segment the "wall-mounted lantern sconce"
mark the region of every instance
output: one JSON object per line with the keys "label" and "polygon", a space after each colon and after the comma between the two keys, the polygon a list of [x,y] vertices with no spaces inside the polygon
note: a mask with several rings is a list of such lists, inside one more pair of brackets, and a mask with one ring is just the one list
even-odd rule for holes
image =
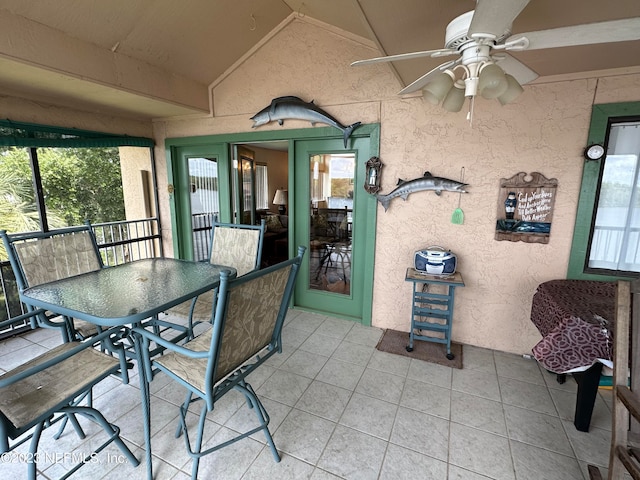
{"label": "wall-mounted lantern sconce", "polygon": [[380,189],[380,182],[381,170],[383,166],[381,161],[378,157],[372,156],[366,163],[366,177],[365,181],[364,188],[368,193],[372,194],[376,194]]}

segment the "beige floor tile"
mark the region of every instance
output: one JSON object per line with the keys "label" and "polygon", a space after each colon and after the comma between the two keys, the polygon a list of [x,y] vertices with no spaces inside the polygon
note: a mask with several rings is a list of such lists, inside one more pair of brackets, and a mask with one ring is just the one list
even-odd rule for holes
{"label": "beige floor tile", "polygon": [[[335,480],[339,479],[414,480],[585,480],[588,463],[599,465],[606,474],[611,424],[611,391],[599,391],[589,433],[578,432],[572,424],[577,386],[571,375],[563,385],[535,362],[517,355],[464,345],[462,370],[376,351],[382,330],[323,315],[291,310],[283,334],[283,353],[272,357],[248,378],[271,417],[270,428],[282,460],[275,462],[261,431],[203,458],[199,478],[244,479],[286,479]],[[71,479],[146,479],[137,367],[133,369],[129,386],[111,377],[94,388],[95,401],[107,418],[120,426],[123,438],[143,463],[135,469],[130,464],[100,463],[85,466]],[[192,462],[186,451],[183,437],[175,438],[179,406],[183,401],[187,390],[161,373],[151,382],[152,442],[155,479],[189,480]],[[232,390],[216,403],[214,411],[208,412],[204,440],[207,447],[258,424],[242,393]],[[8,369],[44,351],[59,340],[59,331],[38,331],[0,342],[0,370]],[[42,452],[83,452],[97,443],[100,428],[81,418],[87,437],[83,441],[69,428],[59,440],[52,439],[57,427],[44,430],[40,446]],[[0,463],[0,478],[24,478],[26,463]],[[187,418],[192,442],[202,402],[192,404]],[[62,463],[43,463],[46,475],[56,477],[70,467]],[[117,454],[117,447],[109,446],[101,455]],[[17,451],[27,451],[24,444]]]}
{"label": "beige floor tile", "polygon": [[385,441],[343,426],[338,424],[318,463],[318,467],[341,477],[356,480],[377,480],[382,464],[387,445]]}
{"label": "beige floor tile", "polygon": [[443,461],[446,461],[448,457],[449,439],[449,422],[441,418],[404,408],[405,407],[399,407],[393,428],[390,443],[398,445],[418,452]]}
{"label": "beige floor tile", "polygon": [[398,408],[397,404],[390,403],[374,398],[362,394],[354,393],[349,402],[339,422],[341,424],[354,429],[385,440],[389,439],[394,422],[396,412]]}
{"label": "beige floor tile", "polygon": [[537,478],[548,480],[583,480],[583,476],[576,459],[530,445],[517,442],[511,444],[515,467],[518,479]]}
{"label": "beige floor tile", "polygon": [[349,390],[322,382],[314,380],[296,404],[296,408],[331,421],[336,422],[340,419],[351,397],[353,392]]}
{"label": "beige floor tile", "polygon": [[450,463],[479,474],[488,476],[497,480],[515,480],[515,474],[510,452],[509,443],[507,438],[451,422],[451,434],[449,459]]}
{"label": "beige floor tile", "polygon": [[561,420],[557,417],[543,414],[516,407],[504,405],[505,415],[508,433],[510,439],[529,444],[555,452],[571,456],[573,452]]}
{"label": "beige floor tile", "polygon": [[506,423],[502,404],[503,403],[459,392],[454,392],[451,397],[451,421],[457,423],[476,428],[491,433],[497,434],[503,436],[507,436]]}

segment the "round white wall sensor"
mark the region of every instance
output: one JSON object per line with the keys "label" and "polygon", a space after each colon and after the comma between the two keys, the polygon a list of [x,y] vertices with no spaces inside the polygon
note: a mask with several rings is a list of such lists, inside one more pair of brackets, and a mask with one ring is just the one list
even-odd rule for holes
{"label": "round white wall sensor", "polygon": [[603,146],[598,144],[593,145],[589,146],[585,149],[584,155],[587,160],[597,160],[601,159],[604,155],[605,151]]}

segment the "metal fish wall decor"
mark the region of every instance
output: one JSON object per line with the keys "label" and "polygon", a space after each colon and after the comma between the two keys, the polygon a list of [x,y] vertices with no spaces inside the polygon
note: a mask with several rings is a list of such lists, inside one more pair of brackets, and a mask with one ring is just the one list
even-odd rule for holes
{"label": "metal fish wall decor", "polygon": [[388,194],[384,195],[378,194],[376,196],[377,200],[381,203],[386,212],[390,203],[393,198],[400,197],[406,201],[409,194],[420,191],[429,190],[435,191],[438,196],[444,191],[449,191],[459,193],[467,193],[464,189],[468,184],[441,177],[435,177],[429,172],[425,172],[423,177],[418,178],[406,181],[402,179],[398,180],[396,188]]}
{"label": "metal fish wall decor", "polygon": [[344,126],[333,117],[317,106],[313,101],[309,102],[304,101],[298,97],[292,96],[284,96],[273,99],[270,105],[266,107],[254,115],[251,119],[254,123],[252,129],[276,120],[281,126],[286,119],[306,120],[315,126],[316,123],[323,123],[337,128],[343,132],[344,147],[347,148],[348,140],[353,131],[362,123],[358,122],[351,125]]}

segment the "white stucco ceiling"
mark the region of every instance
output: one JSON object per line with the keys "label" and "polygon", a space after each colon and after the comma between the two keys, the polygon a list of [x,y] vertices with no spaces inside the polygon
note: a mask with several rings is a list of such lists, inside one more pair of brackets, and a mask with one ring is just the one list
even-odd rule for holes
{"label": "white stucco ceiling", "polygon": [[[381,48],[381,56],[443,47],[445,26],[455,17],[474,8],[474,0],[191,0],[184,2],[172,0],[3,0],[0,4],[0,90],[5,93],[67,106],[143,118],[207,113],[209,109],[207,88],[291,15],[308,16],[372,41]],[[513,53],[516,57],[544,78],[551,76],[640,66],[640,41]],[[512,25],[515,33],[621,18],[640,17],[640,2],[636,0],[616,0],[610,3],[599,0],[532,0]],[[442,62],[438,59],[417,59],[392,64],[405,86]]]}

